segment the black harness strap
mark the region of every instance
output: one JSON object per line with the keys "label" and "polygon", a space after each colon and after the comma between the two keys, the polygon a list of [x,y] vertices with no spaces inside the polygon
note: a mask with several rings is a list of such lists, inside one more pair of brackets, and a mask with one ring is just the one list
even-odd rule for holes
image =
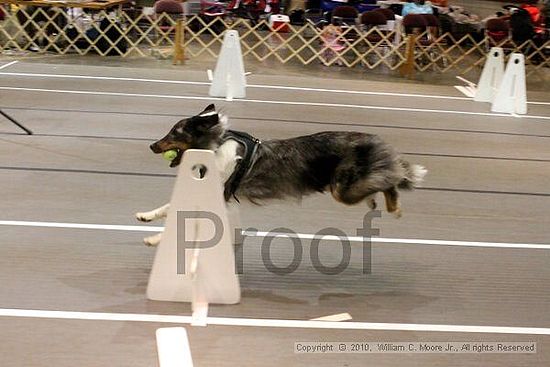
{"label": "black harness strap", "polygon": [[222,139],[222,144],[228,140],[234,140],[243,145],[244,149],[244,154],[241,160],[238,162],[234,171],[225,184],[224,195],[225,200],[228,201],[233,196],[238,203],[239,201],[235,194],[242,180],[251,168],[254,162],[254,157],[259,145],[262,144],[260,140],[244,132],[231,130],[227,130]]}

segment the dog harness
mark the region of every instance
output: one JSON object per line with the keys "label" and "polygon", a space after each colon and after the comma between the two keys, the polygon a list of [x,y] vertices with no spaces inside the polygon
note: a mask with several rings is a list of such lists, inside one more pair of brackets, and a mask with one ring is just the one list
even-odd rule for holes
{"label": "dog harness", "polygon": [[244,148],[244,154],[242,159],[238,162],[234,171],[225,184],[224,195],[225,200],[228,201],[233,196],[238,203],[239,201],[236,196],[236,192],[242,180],[252,167],[255,161],[255,156],[258,148],[261,143],[260,140],[244,132],[231,130],[227,130],[222,139],[222,144],[228,140],[233,140],[241,144]]}

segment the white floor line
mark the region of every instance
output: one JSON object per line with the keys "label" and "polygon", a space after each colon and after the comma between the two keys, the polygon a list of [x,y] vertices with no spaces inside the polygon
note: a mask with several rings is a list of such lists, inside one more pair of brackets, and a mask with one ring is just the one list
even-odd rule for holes
{"label": "white floor line", "polygon": [[0,72],[0,75],[15,76],[30,77],[47,78],[70,79],[97,80],[120,81],[128,81],[149,83],[170,84],[197,85],[203,85],[208,86],[212,83],[208,82],[188,81],[167,80],[161,79],[133,78],[125,77],[92,76],[88,75],[53,74],[39,73],[8,72]]}
{"label": "white floor line", "polygon": [[[222,317],[207,317],[208,325],[227,326],[252,327],[294,328],[317,329],[362,330],[418,331],[431,332],[478,333],[513,334],[540,335],[550,335],[550,328],[526,327],[486,326],[463,325],[426,324],[390,323],[348,322],[301,320],[274,319],[233,318]],[[191,324],[192,316],[143,314],[117,313],[85,312],[14,309],[0,309],[0,317],[17,317],[59,319],[108,321],[148,322],[182,324]]]}
{"label": "white floor line", "polygon": [[[391,243],[417,245],[451,246],[468,247],[512,248],[519,249],[535,249],[550,250],[550,244],[488,242],[428,239],[414,239],[392,238],[372,237],[371,243]],[[130,231],[145,232],[160,232],[165,228],[156,226],[114,225],[92,224],[54,222],[22,221],[0,220],[0,225],[9,226],[41,227],[52,228],[81,229],[104,230]],[[243,234],[248,237],[257,237],[264,238],[268,236],[293,237],[306,240],[321,239],[332,241],[340,241],[341,239],[336,236],[318,236],[314,234],[309,234],[297,233],[291,234],[260,231],[243,231]],[[351,242],[364,242],[366,238],[357,236],[350,236],[345,239]]]}
{"label": "white floor line", "polygon": [[11,62],[10,62],[1,66],[0,65],[0,70],[4,69],[8,67],[17,63],[19,62],[16,60]]}
{"label": "white floor line", "polygon": [[353,319],[351,315],[348,313],[339,313],[341,314],[336,314],[310,319],[312,321],[332,321],[337,322],[348,321]]}
{"label": "white floor line", "polygon": [[[349,90],[305,87],[289,86],[269,85],[247,84],[247,88],[275,89],[284,90],[291,90],[306,91],[326,93],[349,94],[362,95],[372,95],[414,98],[443,99],[472,101],[471,98],[455,96],[435,95],[408,93],[380,92]],[[50,78],[77,79],[102,80],[129,81],[149,83],[174,84],[201,85],[209,86],[211,82],[184,81],[178,80],[151,79],[141,78],[116,77],[98,76],[59,74],[31,73],[13,72],[2,72],[0,75],[5,75],[31,77]],[[528,101],[527,104],[550,105],[550,102],[546,102]]]}
{"label": "white floor line", "polygon": [[40,227],[54,228],[77,229],[109,230],[126,231],[149,232],[161,232],[165,227],[159,227],[139,225],[117,225],[95,224],[70,223],[52,222],[23,221],[22,221],[1,220],[0,225],[11,226]]}
{"label": "white floor line", "polygon": [[[371,240],[372,243],[392,243],[418,245],[454,246],[465,247],[486,247],[507,248],[530,249],[541,249],[550,250],[550,244],[511,243],[495,242],[464,241],[450,240],[414,239],[390,238],[373,237]],[[301,239],[313,240],[314,239],[321,239],[333,241],[341,241],[341,238],[334,236],[319,236],[312,234],[304,234],[300,233],[290,234],[284,233],[252,232],[244,231],[243,234],[250,237],[259,237],[263,238],[268,236],[295,237]],[[363,237],[353,236],[348,236],[346,239],[351,242],[363,242],[367,239]]]}
{"label": "white floor line", "polygon": [[[240,99],[233,101],[237,103],[251,103],[281,105],[299,105],[304,106],[327,107],[349,108],[371,110],[376,110],[425,113],[431,113],[463,115],[481,116],[514,118],[535,119],[550,120],[550,116],[518,115],[513,115],[501,113],[488,113],[450,110],[428,109],[397,107],[390,107],[361,105],[332,103],[310,102],[281,101],[246,99]],[[193,96],[167,95],[149,94],[110,92],[93,91],[61,90],[36,88],[8,87],[3,86],[0,90],[28,91],[33,92],[66,94],[89,95],[126,97],[156,98],[163,99],[197,100],[216,101],[226,101],[222,98]]]}

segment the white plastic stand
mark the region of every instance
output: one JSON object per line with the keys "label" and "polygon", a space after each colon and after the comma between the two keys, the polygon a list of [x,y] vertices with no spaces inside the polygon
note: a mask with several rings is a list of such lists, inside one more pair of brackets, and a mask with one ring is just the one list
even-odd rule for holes
{"label": "white plastic stand", "polygon": [[159,367],[193,367],[192,358],[186,330],[182,327],[171,327],[169,328],[161,328],[157,329],[156,333],[157,347],[159,363]]}
{"label": "white plastic stand", "polygon": [[504,56],[503,49],[498,47],[492,47],[487,57],[477,88],[474,98],[475,101],[482,102],[492,102],[503,77],[504,71]]}
{"label": "white plastic stand", "polygon": [[509,59],[503,79],[493,100],[491,111],[496,112],[526,114],[527,110],[526,85],[525,70],[525,62],[524,55],[520,53],[513,53]]}
{"label": "white plastic stand", "polygon": [[[193,325],[205,325],[209,303],[226,304],[234,304],[240,302],[240,290],[239,281],[235,271],[235,262],[232,231],[223,194],[223,186],[216,165],[214,152],[207,150],[198,150],[190,149],[185,152],[181,163],[170,203],[170,207],[161,241],[157,249],[147,288],[148,299],[162,301],[191,302],[193,309]],[[213,220],[189,213],[190,211],[205,213],[220,219],[217,228]],[[199,179],[197,172],[198,166],[206,170],[204,177]],[[204,245],[220,234],[219,241],[213,245]],[[178,210],[182,214],[188,213],[186,219],[178,221]],[[185,263],[185,273],[179,274],[181,267]],[[181,242],[193,244],[184,247]],[[180,270],[178,267],[178,255],[180,260]],[[180,247],[178,252],[178,239]]]}
{"label": "white plastic stand", "polygon": [[237,245],[242,245],[243,236],[235,233],[236,229],[242,231],[242,227],[239,209],[238,204],[232,203],[227,204],[227,208],[230,230],[231,228],[231,236],[232,244]]}
{"label": "white plastic stand", "polygon": [[217,62],[213,77],[212,83],[209,90],[209,95],[215,97],[224,97],[228,100],[235,98],[246,98],[246,80],[242,55],[238,32],[234,30],[228,30],[225,33],[221,51]]}
{"label": "white plastic stand", "polygon": [[476,84],[460,76],[456,76],[456,78],[462,81],[467,84],[464,86],[453,86],[465,95],[470,98],[474,98],[475,94],[476,94],[477,88]]}

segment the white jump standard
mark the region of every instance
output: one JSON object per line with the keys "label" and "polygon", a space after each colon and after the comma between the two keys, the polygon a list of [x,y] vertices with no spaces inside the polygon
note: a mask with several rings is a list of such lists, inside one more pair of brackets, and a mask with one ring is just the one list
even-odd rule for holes
{"label": "white jump standard", "polygon": [[[230,225],[222,189],[222,181],[216,166],[216,156],[213,151],[201,150],[188,150],[182,160],[170,204],[154,211],[147,219],[167,212],[166,225],[158,247],[149,280],[147,295],[150,300],[192,302],[194,314],[202,314],[201,320],[206,320],[207,307],[209,303],[232,304],[240,302],[240,288],[238,278],[235,272],[235,266]],[[206,214],[216,218],[220,225],[214,225],[214,220],[204,220],[210,217],[200,215]],[[202,176],[197,176],[196,168],[201,168]],[[209,241],[215,241],[215,245],[203,246]],[[185,217],[183,221],[178,221],[178,214],[180,218]]]}

